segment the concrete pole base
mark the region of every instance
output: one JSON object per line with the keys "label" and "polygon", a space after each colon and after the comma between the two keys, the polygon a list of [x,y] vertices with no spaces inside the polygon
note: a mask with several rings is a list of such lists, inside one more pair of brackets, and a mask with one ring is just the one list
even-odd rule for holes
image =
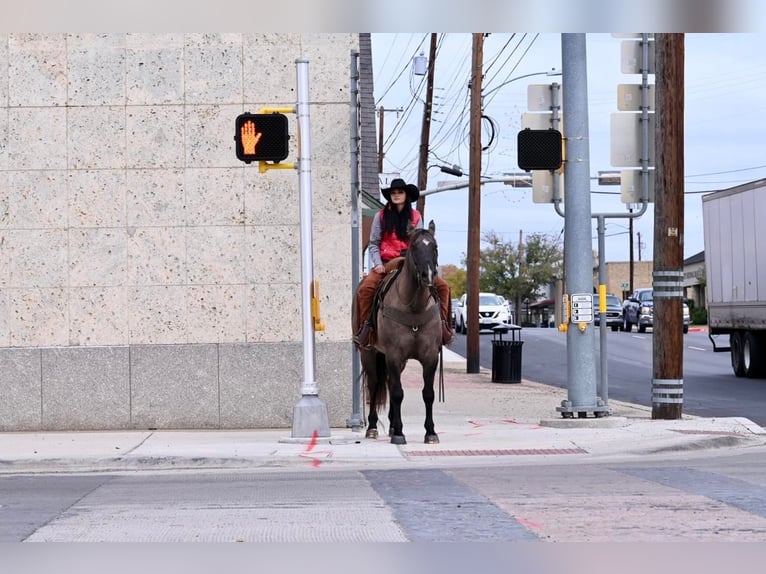
{"label": "concrete pole base", "polygon": [[315,395],[304,395],[294,407],[293,414],[292,438],[311,438],[316,430],[317,437],[330,437],[330,432],[329,417],[326,404]]}

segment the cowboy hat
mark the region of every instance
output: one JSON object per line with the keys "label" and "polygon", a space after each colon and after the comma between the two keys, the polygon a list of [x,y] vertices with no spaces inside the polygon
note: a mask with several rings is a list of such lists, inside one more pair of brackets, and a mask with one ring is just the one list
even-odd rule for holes
{"label": "cowboy hat", "polygon": [[391,181],[390,187],[382,189],[381,192],[387,201],[390,201],[390,194],[392,189],[403,189],[407,195],[408,201],[413,202],[417,201],[420,195],[420,192],[417,186],[413,184],[406,184],[404,180],[400,178],[396,178]]}

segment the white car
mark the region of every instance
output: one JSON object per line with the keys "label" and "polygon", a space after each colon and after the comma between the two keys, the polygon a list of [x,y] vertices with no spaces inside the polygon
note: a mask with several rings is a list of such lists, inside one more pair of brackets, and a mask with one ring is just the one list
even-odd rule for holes
{"label": "white car", "polygon": [[[496,326],[510,323],[510,316],[508,308],[506,304],[497,294],[483,292],[479,294],[479,330],[490,329]],[[467,294],[463,294],[460,298],[456,313],[456,330],[464,335],[467,331],[468,314],[467,307]]]}

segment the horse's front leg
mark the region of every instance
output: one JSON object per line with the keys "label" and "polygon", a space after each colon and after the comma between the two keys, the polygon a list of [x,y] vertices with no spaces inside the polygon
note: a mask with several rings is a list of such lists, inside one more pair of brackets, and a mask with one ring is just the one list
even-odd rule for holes
{"label": "horse's front leg", "polygon": [[401,382],[401,365],[399,361],[395,361],[387,360],[389,383],[389,412],[391,443],[401,445],[406,444],[406,439],[403,433],[403,425],[401,413],[401,408],[403,400],[403,388]]}
{"label": "horse's front leg", "polygon": [[425,407],[425,421],[424,426],[426,431],[424,441],[427,444],[435,444],[439,443],[439,438],[435,430],[433,418],[433,405],[435,396],[434,389],[434,382],[437,365],[436,360],[433,364],[423,365],[423,383],[422,395]]}

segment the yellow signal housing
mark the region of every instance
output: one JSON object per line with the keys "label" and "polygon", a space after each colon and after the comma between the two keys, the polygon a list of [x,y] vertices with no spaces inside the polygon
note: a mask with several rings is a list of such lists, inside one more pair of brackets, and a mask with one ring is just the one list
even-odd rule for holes
{"label": "yellow signal housing", "polygon": [[313,280],[311,287],[311,306],[314,331],[325,331],[325,326],[321,321],[320,314],[319,291],[319,280]]}

